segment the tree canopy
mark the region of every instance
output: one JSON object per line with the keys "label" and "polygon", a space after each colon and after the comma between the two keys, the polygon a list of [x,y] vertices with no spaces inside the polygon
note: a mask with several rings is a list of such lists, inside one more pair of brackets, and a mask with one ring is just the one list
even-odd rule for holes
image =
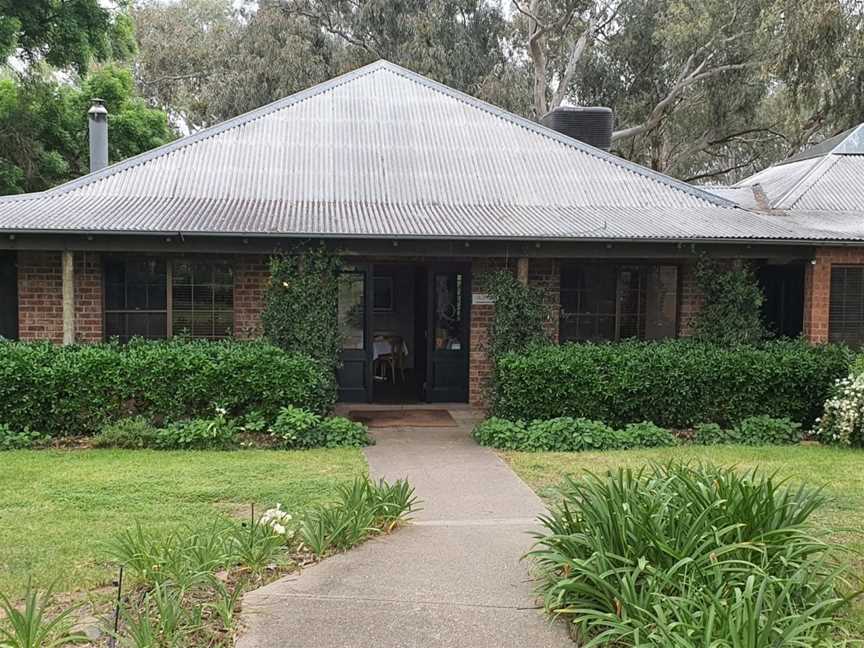
{"label": "tree canopy", "polygon": [[122,2],[113,9],[106,8],[97,0],[0,0],[0,60],[6,64],[0,67],[0,195],[43,190],[86,173],[89,168],[89,153],[87,111],[94,96],[104,99],[109,111],[109,160],[117,161],[167,142],[174,136],[164,113],[149,106],[138,94],[128,60],[137,52],[132,22]]}
{"label": "tree canopy", "polygon": [[135,92],[134,79],[129,69],[118,64],[109,64],[94,70],[78,85],[60,83],[45,74],[32,73],[20,79],[10,78],[0,79],[0,195],[42,190],[89,172],[89,146],[87,111],[94,96],[104,99],[109,113],[109,161],[115,162],[158,146],[172,139],[173,133],[163,112],[149,107]]}
{"label": "tree canopy", "polygon": [[[257,0],[121,0],[109,6],[97,0],[0,0],[0,54],[25,63],[0,72],[0,191],[20,191],[49,186],[86,170],[82,116],[72,117],[93,91],[107,94],[114,86],[125,99],[111,118],[112,160],[171,137],[163,115],[182,130],[194,131],[288,95],[382,57],[507,109],[537,120],[550,109],[567,104],[611,106],[617,115],[612,152],[687,181],[725,182],[749,174],[864,120],[864,11],[859,0]],[[95,74],[107,87],[86,86]]]}
{"label": "tree canopy", "polygon": [[608,105],[615,110],[618,127],[613,138],[616,154],[690,181],[732,179],[752,172],[862,120],[864,105],[864,14],[856,0],[266,0],[236,10],[230,0],[180,0],[169,5],[143,0],[134,12],[139,37],[138,80],[142,91],[162,108],[182,114],[194,128],[211,124],[382,57],[535,120],[561,104]]}

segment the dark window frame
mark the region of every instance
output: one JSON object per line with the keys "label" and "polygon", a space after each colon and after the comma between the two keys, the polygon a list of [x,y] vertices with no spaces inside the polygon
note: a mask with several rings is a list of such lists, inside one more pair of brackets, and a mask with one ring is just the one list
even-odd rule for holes
{"label": "dark window frame", "polygon": [[[191,332],[190,337],[197,339],[223,339],[232,337],[234,333],[233,326],[236,313],[234,300],[236,291],[235,267],[232,262],[210,256],[198,257],[154,255],[141,254],[119,255],[107,255],[103,260],[102,295],[102,329],[103,339],[119,338],[123,340],[133,337],[127,334],[121,335],[114,333],[109,335],[108,324],[109,316],[116,315],[128,316],[134,314],[149,314],[154,315],[165,314],[165,335],[146,336],[147,339],[169,339],[175,336],[174,279],[174,269],[176,264],[205,264],[213,266],[226,265],[231,275],[230,294],[230,308],[218,309],[220,313],[230,313],[230,325],[224,335],[199,335]],[[126,269],[131,261],[154,260],[165,263],[164,284],[164,308],[128,308],[128,294],[125,299],[127,308],[110,308],[108,303],[109,279],[109,265],[113,263],[123,263]],[[215,313],[217,309],[211,307],[210,312]],[[224,288],[229,286],[225,284],[218,284]]]}
{"label": "dark window frame", "polygon": [[[648,310],[650,302],[649,289],[651,273],[658,272],[659,278],[664,269],[674,269],[674,318],[667,321],[672,333],[671,337],[678,337],[680,318],[680,297],[682,293],[682,274],[680,264],[672,262],[635,260],[609,261],[587,261],[575,260],[560,262],[559,305],[559,342],[602,341],[619,341],[623,339],[660,339],[648,336],[649,322],[652,318]],[[584,272],[587,267],[593,270],[599,280],[603,280],[602,273],[606,272],[606,287],[613,286],[612,291],[608,295],[596,290],[593,294],[584,286],[579,286],[579,281],[574,282],[573,287],[568,286],[564,278],[569,273]],[[594,321],[592,337],[580,336],[577,332],[565,330],[573,321],[585,324]],[[625,310],[625,293],[635,291],[635,310]],[[579,310],[583,299],[596,307],[606,303],[607,309]],[[627,272],[635,272],[636,284],[629,286],[625,284]],[[577,304],[577,311],[564,311],[574,300]],[[632,330],[636,335],[627,335]]]}

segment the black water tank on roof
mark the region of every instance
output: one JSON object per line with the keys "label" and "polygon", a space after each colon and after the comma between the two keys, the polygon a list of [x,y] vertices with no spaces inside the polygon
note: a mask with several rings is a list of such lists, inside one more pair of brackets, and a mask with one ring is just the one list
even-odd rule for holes
{"label": "black water tank on roof", "polygon": [[544,115],[540,122],[544,125],[561,133],[595,147],[608,151],[611,147],[611,142],[614,119],[612,110],[607,107],[559,107]]}

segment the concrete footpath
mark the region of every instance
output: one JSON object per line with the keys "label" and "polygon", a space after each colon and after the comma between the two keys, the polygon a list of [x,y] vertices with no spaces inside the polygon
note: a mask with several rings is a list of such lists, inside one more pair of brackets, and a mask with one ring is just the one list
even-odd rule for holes
{"label": "concrete footpath", "polygon": [[477,648],[573,646],[562,623],[550,623],[537,606],[526,562],[519,559],[531,547],[536,515],[544,510],[540,500],[493,452],[477,446],[470,436],[473,413],[468,409],[451,411],[459,426],[455,428],[386,428],[373,431],[378,444],[366,450],[372,476],[390,480],[407,477],[424,503],[411,525],[384,536],[244,596],[243,618],[247,628],[237,644],[238,648],[411,648],[454,647]]}

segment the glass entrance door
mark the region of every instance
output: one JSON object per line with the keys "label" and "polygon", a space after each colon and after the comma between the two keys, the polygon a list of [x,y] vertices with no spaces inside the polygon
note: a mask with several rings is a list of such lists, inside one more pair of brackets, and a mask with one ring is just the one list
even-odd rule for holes
{"label": "glass entrance door", "polygon": [[463,267],[432,265],[429,270],[428,281],[428,332],[427,339],[428,351],[426,400],[430,402],[467,402],[468,396],[470,285],[470,273]]}
{"label": "glass entrance door", "polygon": [[345,269],[341,274],[339,281],[338,308],[338,324],[343,343],[341,355],[341,365],[337,372],[339,391],[339,399],[344,402],[367,402],[371,400],[372,369],[371,364],[371,342],[369,338],[371,307],[371,293],[370,268],[364,264]]}

